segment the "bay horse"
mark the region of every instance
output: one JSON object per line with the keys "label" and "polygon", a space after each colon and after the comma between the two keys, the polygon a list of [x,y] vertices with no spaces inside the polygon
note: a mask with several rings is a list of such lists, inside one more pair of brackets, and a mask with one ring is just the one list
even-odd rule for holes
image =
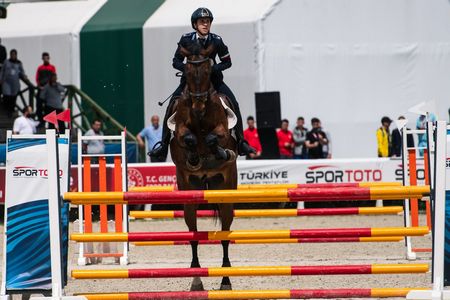
{"label": "bay horse", "polygon": [[[177,186],[179,190],[194,190],[237,189],[237,171],[236,162],[237,144],[230,132],[227,115],[227,111],[222,104],[231,107],[230,102],[226,96],[216,92],[210,80],[212,68],[209,56],[213,50],[213,45],[205,49],[196,43],[193,48],[188,49],[181,47],[181,53],[188,59],[185,66],[186,86],[174,106],[174,116],[175,126],[174,137],[171,141],[170,146],[171,155],[176,167]],[[215,206],[216,213],[220,221],[222,231],[229,231],[233,220],[233,204],[219,204]],[[189,231],[197,231],[197,214],[198,204],[184,204],[184,218]],[[200,267],[198,256],[198,241],[191,241],[192,256],[191,269]],[[229,241],[222,241],[223,255],[222,267],[232,267],[228,255]],[[195,277],[191,285],[191,290],[203,290],[203,285],[200,277]],[[220,289],[225,290],[231,290],[231,282],[229,277],[223,277]]]}

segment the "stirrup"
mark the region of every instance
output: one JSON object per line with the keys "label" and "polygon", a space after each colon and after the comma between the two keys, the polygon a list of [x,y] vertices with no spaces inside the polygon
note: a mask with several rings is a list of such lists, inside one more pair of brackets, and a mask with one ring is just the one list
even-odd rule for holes
{"label": "stirrup", "polygon": [[147,153],[148,156],[155,158],[160,158],[166,156],[167,156],[168,149],[168,145],[164,144],[162,141],[158,141],[153,147],[152,150]]}

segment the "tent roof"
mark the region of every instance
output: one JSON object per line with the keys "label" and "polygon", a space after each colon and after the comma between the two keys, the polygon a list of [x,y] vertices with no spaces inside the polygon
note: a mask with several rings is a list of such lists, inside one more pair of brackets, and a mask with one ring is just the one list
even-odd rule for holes
{"label": "tent roof", "polygon": [[10,4],[8,7],[8,19],[0,20],[1,34],[2,37],[39,36],[66,33],[72,32],[77,27],[81,27],[107,0],[87,0],[79,1],[55,1],[43,2]]}
{"label": "tent roof", "polygon": [[262,18],[266,15],[271,12],[274,7],[281,0],[229,0],[225,1],[221,0],[166,0],[164,3],[150,19],[146,22],[145,27],[150,27],[189,26],[191,13],[198,7],[207,7],[213,12],[214,18],[214,23],[222,24],[231,23],[246,23],[255,21]]}

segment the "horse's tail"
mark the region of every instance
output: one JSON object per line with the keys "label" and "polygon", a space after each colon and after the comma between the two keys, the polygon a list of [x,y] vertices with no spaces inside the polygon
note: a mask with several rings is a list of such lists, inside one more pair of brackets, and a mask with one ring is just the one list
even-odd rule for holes
{"label": "horse's tail", "polygon": [[213,221],[214,219],[214,223],[216,226],[218,221],[219,221],[221,225],[221,221],[222,222],[220,215],[220,211],[219,206],[220,205],[216,204],[211,205],[213,206],[212,208],[214,212]]}

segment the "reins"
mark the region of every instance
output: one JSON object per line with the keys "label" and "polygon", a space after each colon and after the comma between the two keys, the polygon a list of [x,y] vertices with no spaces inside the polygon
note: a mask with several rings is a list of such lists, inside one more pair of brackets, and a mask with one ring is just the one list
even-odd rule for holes
{"label": "reins", "polygon": [[[208,95],[210,95],[210,91],[211,89],[206,90],[208,91],[202,92],[192,92],[188,90],[189,92],[190,97],[198,98],[202,98],[198,100],[205,102],[208,100]],[[209,57],[205,57],[205,58],[197,60],[191,60],[187,59],[186,63],[194,65],[198,65],[210,60],[210,58]]]}

